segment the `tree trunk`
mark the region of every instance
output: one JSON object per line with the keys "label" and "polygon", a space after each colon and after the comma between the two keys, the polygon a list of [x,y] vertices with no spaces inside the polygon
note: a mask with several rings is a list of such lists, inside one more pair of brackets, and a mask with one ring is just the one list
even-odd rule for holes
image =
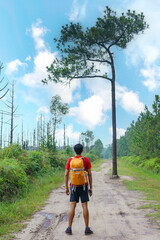
{"label": "tree trunk", "polygon": [[53,144],[55,144],[55,139],[56,129],[57,119],[55,114],[55,117],[53,125]]}
{"label": "tree trunk", "polygon": [[14,143],[13,142],[13,127],[14,113],[14,84],[12,84],[12,88],[11,103],[11,123],[10,138],[10,144]]}
{"label": "tree trunk", "polygon": [[65,131],[65,123],[64,125],[64,150],[66,147],[66,137],[65,134],[66,136]]}
{"label": "tree trunk", "polygon": [[112,86],[112,125],[113,137],[112,152],[113,155],[112,156],[113,166],[112,171],[112,175],[114,178],[118,177],[117,168],[117,151],[116,136],[116,108],[115,93],[115,81],[113,81],[111,82]]}
{"label": "tree trunk", "polygon": [[111,60],[112,79],[111,83],[112,99],[112,127],[113,135],[112,152],[112,165],[113,163],[112,172],[112,177],[114,178],[118,178],[117,167],[117,151],[116,134],[116,106],[115,89],[115,69],[114,65],[113,56],[111,52],[110,53],[110,49],[108,52]]}
{"label": "tree trunk", "polygon": [[2,149],[2,140],[3,136],[2,138],[3,134],[3,111],[1,114],[1,129],[0,142],[0,146]]}

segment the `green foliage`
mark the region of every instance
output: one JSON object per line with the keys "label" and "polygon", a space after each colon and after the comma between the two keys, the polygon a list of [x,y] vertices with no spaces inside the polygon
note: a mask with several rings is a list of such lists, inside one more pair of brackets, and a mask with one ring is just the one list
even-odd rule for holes
{"label": "green foliage", "polygon": [[139,156],[127,156],[120,158],[123,159],[129,163],[151,171],[155,173],[160,173],[160,159],[159,157],[155,158],[145,159]]}
{"label": "green foliage", "polygon": [[158,157],[160,157],[160,97],[156,94],[155,99],[155,100],[152,106],[153,106],[153,110],[149,111],[147,105],[145,108],[145,112],[141,113],[136,122],[132,122],[131,126],[126,130],[125,136],[121,137],[117,142],[118,155],[120,156],[129,155],[141,156],[141,158],[146,159]]}
{"label": "green foliage", "polygon": [[95,141],[95,144],[93,150],[98,157],[101,157],[102,156],[103,144],[100,139],[99,139]]}
{"label": "green foliage", "polygon": [[10,145],[8,146],[10,147],[7,147],[1,150],[0,154],[0,158],[4,159],[5,158],[16,158],[21,154],[23,150],[22,150],[20,145],[18,144],[12,144]]}
{"label": "green foliage", "polygon": [[67,146],[66,146],[65,150],[61,151],[63,152],[61,153],[71,157],[74,156],[75,153],[74,152],[72,148],[73,147]]}
{"label": "green foliage", "polygon": [[22,189],[26,188],[28,183],[28,179],[24,170],[18,161],[18,160],[10,158],[11,159],[4,158],[6,159],[1,160],[0,163],[0,201],[5,200],[7,200],[14,196],[16,196]]}
{"label": "green foliage", "polygon": [[48,172],[46,171],[50,168],[48,156],[49,154],[45,152],[41,152],[35,151],[27,152],[27,151],[23,153],[18,159],[26,173],[26,174],[31,176],[31,177],[35,176],[40,172]]}
{"label": "green foliage", "polygon": [[29,185],[33,183],[38,176],[47,174],[64,168],[68,158],[73,154],[72,149],[68,146],[61,154],[55,146],[49,150],[41,151],[43,150],[37,151],[30,151],[22,150],[19,145],[13,144],[6,148],[1,150],[0,167],[0,199],[9,200],[17,195],[21,194],[28,189]]}
{"label": "green foliage", "polygon": [[82,26],[78,23],[72,23],[62,26],[60,38],[54,40],[57,44],[57,48],[61,54],[61,59],[58,58],[54,60],[50,67],[47,68],[49,74],[47,79],[45,79],[41,82],[46,83],[49,81],[60,82],[65,82],[70,83],[71,79],[90,77],[90,78],[97,77],[101,77],[109,80],[113,80],[107,76],[107,72],[105,73],[100,73],[100,70],[97,66],[96,62],[105,64],[113,67],[113,57],[111,47],[116,46],[120,48],[126,48],[127,44],[134,38],[134,36],[144,31],[148,26],[145,21],[143,13],[137,14],[133,11],[128,10],[126,14],[122,13],[121,15],[118,15],[107,6],[102,18],[98,18],[96,22],[95,26],[83,30]]}
{"label": "green foliage", "polygon": [[91,151],[84,156],[88,158],[89,158],[91,162],[93,162],[99,159],[99,157],[92,151]]}

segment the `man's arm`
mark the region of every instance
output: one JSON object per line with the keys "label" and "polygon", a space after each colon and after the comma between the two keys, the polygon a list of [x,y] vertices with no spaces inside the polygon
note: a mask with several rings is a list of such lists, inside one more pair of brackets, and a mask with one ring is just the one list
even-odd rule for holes
{"label": "man's arm", "polygon": [[[88,169],[88,176],[90,188],[91,192],[92,190],[92,176],[91,169],[92,168]],[[92,196],[92,192],[91,195],[89,196]]]}
{"label": "man's arm", "polygon": [[69,175],[69,171],[70,170],[66,169],[65,174],[65,184],[66,194],[69,195],[70,193],[69,192],[68,183]]}

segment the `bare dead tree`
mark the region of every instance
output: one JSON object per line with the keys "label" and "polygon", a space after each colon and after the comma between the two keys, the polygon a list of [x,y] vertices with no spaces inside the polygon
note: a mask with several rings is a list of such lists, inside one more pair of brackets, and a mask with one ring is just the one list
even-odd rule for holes
{"label": "bare dead tree", "polygon": [[10,123],[6,122],[6,123],[10,125],[10,137],[9,135],[10,140],[9,141],[11,145],[13,142],[13,134],[14,130],[17,126],[18,125],[14,126],[14,118],[20,115],[21,114],[16,114],[16,113],[18,106],[15,107],[14,102],[14,94],[15,96],[14,87],[14,80],[11,85],[10,96],[11,99],[9,100],[5,100],[7,101],[3,102],[9,109],[9,111],[3,111],[5,115],[7,115],[11,118],[9,119]]}
{"label": "bare dead tree", "polygon": [[2,140],[3,132],[2,134],[3,130],[3,111],[1,114],[1,128],[0,141],[0,146],[2,149]]}
{"label": "bare dead tree", "polygon": [[65,127],[65,123],[64,125],[64,150],[66,147],[66,138]]}
{"label": "bare dead tree", "polygon": [[23,147],[24,136],[23,125],[23,119],[22,121],[22,127],[21,131],[22,129],[21,136],[21,146]]}
{"label": "bare dead tree", "polygon": [[34,128],[33,135],[33,150],[35,150],[36,146],[36,130]]}
{"label": "bare dead tree", "polygon": [[[8,84],[7,82],[1,89],[0,87],[0,99],[3,99],[5,97],[9,90],[8,87],[7,89]],[[3,65],[0,61],[0,75],[1,73],[1,72],[3,68]],[[4,78],[3,77],[0,81],[0,84],[3,82]]]}
{"label": "bare dead tree", "polygon": [[[5,84],[3,84],[4,78],[4,76],[1,80],[0,78],[0,86],[2,85],[2,87],[0,87],[0,101],[1,100],[6,96],[9,90],[8,87],[8,82]],[[3,135],[3,127],[4,123],[3,119],[5,112],[6,111],[0,110],[1,114],[1,124],[0,131],[1,129],[0,136],[0,147],[2,147]],[[0,64],[0,74],[1,76],[1,72],[3,68],[3,65],[1,61]]]}

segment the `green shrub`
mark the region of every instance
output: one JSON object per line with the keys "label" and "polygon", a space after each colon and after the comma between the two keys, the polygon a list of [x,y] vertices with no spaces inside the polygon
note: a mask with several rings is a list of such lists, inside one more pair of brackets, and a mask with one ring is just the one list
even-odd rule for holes
{"label": "green shrub", "polygon": [[58,153],[49,153],[49,161],[51,165],[52,168],[56,169],[58,167],[63,168],[65,165],[65,163],[68,158],[66,160],[66,155],[61,155],[63,154],[56,152]]}
{"label": "green shrub", "polygon": [[67,155],[69,157],[73,157],[75,154],[72,148],[73,147],[67,146],[66,147],[62,152],[62,154]]}
{"label": "green shrub", "polygon": [[24,151],[20,148],[22,147],[18,144],[13,144],[9,145],[8,147],[6,147],[3,149],[2,150],[0,153],[0,158],[4,159],[5,158],[16,158]]}
{"label": "green shrub", "polygon": [[7,158],[0,161],[0,201],[5,200],[7,200],[14,196],[16,196],[21,190],[26,188],[28,183],[28,179],[24,170],[16,159],[7,159]]}
{"label": "green shrub", "polygon": [[157,173],[160,173],[160,158],[156,157],[158,158],[155,158],[145,159],[139,156],[125,156],[127,157],[123,157],[121,158],[133,164],[138,166],[149,170]]}
{"label": "green shrub", "polygon": [[95,154],[93,153],[95,152],[90,152],[86,154],[85,157],[89,158],[91,162],[93,162],[99,159],[99,157]]}
{"label": "green shrub", "polygon": [[160,158],[152,158],[148,160],[147,159],[144,165],[144,169],[145,167],[147,169],[155,172],[158,173],[160,172]]}
{"label": "green shrub", "polygon": [[39,152],[35,151],[27,152],[27,151],[20,155],[18,159],[21,164],[27,175],[34,176],[38,174],[39,172],[43,172],[43,173],[47,171],[50,167],[48,153],[44,152]]}

